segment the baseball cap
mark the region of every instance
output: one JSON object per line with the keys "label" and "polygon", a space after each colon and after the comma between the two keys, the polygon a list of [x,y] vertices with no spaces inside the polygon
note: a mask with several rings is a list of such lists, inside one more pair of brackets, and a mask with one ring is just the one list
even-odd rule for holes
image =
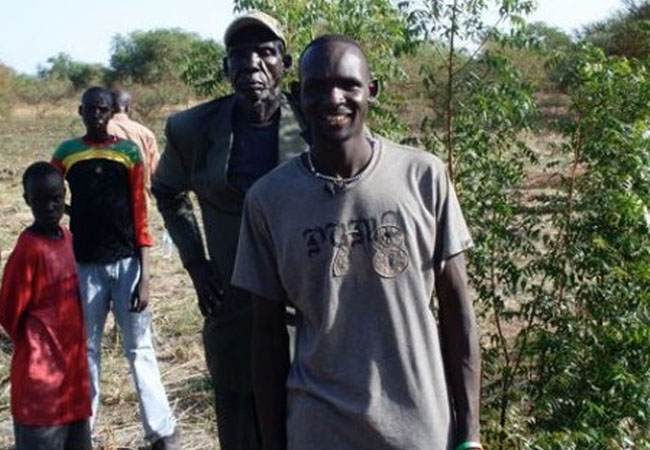
{"label": "baseball cap", "polygon": [[252,11],[250,12],[238,17],[232,21],[226,30],[224,36],[224,42],[227,48],[230,44],[230,39],[232,38],[233,34],[242,29],[251,26],[255,26],[264,28],[268,30],[281,41],[286,47],[286,40],[282,31],[279,21],[267,14],[260,11]]}

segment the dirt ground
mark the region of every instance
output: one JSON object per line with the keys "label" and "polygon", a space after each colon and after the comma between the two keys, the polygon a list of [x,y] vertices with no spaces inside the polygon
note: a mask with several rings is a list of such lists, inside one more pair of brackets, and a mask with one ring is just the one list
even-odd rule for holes
{"label": "dirt ground", "polygon": [[[184,450],[205,450],[218,449],[208,374],[204,362],[200,331],[202,320],[195,301],[191,284],[175,252],[169,260],[163,257],[160,246],[163,229],[160,216],[155,209],[151,213],[151,230],[156,241],[152,254],[151,307],[153,311],[157,354],[163,381],[171,404],[180,424]],[[71,103],[48,113],[43,119],[39,119],[27,108],[22,108],[8,120],[0,121],[0,247],[4,264],[21,230],[31,223],[30,213],[22,198],[21,178],[23,169],[32,161],[48,159],[59,141],[83,134],[83,127],[75,113],[76,105]],[[137,401],[126,362],[122,355],[119,336],[110,319],[106,327],[103,345],[101,406],[99,420],[95,430],[96,450],[147,449],[138,415]],[[3,334],[0,338],[0,450],[13,449],[13,431],[9,405],[10,387],[8,381],[11,345]],[[164,116],[149,124],[160,138],[163,134]]]}

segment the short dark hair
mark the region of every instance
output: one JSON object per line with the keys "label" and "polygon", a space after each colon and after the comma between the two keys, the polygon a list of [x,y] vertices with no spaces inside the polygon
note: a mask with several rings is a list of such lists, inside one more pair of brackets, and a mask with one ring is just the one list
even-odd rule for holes
{"label": "short dark hair", "polygon": [[84,91],[81,98],[82,105],[89,96],[96,94],[100,94],[106,96],[109,101],[111,106],[115,105],[113,97],[108,89],[101,86],[92,86]]}
{"label": "short dark hair", "polygon": [[344,43],[352,46],[359,50],[367,64],[368,65],[367,55],[359,42],[353,38],[340,34],[326,34],[318,37],[311,41],[302,51],[300,55],[298,69],[300,70],[304,57],[310,49],[323,45],[336,42],[340,43]]}
{"label": "short dark hair", "polygon": [[130,107],[132,99],[130,94],[127,90],[120,88],[114,88],[109,90],[115,109],[121,108],[125,109]]}
{"label": "short dark hair", "polygon": [[54,175],[62,179],[62,176],[57,168],[50,163],[45,161],[33,162],[30,166],[29,165],[23,174],[22,181],[24,192],[26,193],[30,190],[34,183]]}

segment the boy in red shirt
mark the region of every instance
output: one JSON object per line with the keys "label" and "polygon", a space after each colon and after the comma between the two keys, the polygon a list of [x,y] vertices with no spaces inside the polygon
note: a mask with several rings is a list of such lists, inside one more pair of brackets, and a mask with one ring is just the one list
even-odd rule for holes
{"label": "boy in red shirt", "polygon": [[0,323],[12,340],[14,347],[11,370],[11,409],[14,421],[16,450],[91,450],[89,419],[91,413],[85,332],[71,233],[59,225],[64,209],[65,190],[62,177],[54,166],[46,162],[38,162],[29,166],[23,177],[24,197],[32,212],[35,222],[21,233],[14,250],[7,262],[0,290]]}

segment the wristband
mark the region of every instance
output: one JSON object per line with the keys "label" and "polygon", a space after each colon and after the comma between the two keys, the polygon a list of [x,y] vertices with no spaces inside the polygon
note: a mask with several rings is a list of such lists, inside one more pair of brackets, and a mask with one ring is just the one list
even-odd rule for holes
{"label": "wristband", "polygon": [[474,449],[483,450],[483,449],[482,445],[478,442],[472,441],[465,441],[457,446],[455,450],[467,450]]}

